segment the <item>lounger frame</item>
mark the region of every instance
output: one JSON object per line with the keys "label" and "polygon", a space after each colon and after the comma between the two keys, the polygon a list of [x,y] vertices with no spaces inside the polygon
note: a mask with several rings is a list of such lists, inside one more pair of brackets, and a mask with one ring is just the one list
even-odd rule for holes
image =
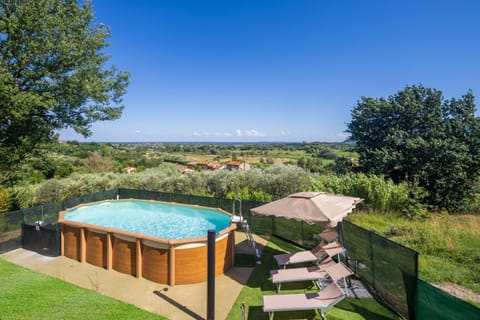
{"label": "lounger frame", "polygon": [[299,264],[304,263],[313,262],[318,265],[324,260],[329,257],[334,257],[332,256],[343,254],[346,250],[342,245],[337,242],[333,242],[328,244],[320,244],[309,250],[292,253],[288,253],[276,255],[274,257],[279,267],[285,268],[289,265]]}
{"label": "lounger frame", "polygon": [[[316,293],[295,294],[264,296],[264,305],[263,310],[269,314],[269,320],[274,320],[274,312],[289,311],[314,310],[320,312],[322,319],[326,320],[326,313],[338,303],[346,297],[345,293],[335,282],[333,282],[323,290]],[[333,293],[336,295],[332,297],[328,295]],[[328,303],[324,302],[329,299]]]}

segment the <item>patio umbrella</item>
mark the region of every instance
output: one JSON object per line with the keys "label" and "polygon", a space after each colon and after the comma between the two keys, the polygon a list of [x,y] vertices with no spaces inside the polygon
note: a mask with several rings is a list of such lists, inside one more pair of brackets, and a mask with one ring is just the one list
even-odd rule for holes
{"label": "patio umbrella", "polygon": [[341,195],[329,194],[321,192],[300,192],[255,208],[251,209],[251,212],[256,215],[273,216],[304,221],[310,224],[320,224],[329,227],[334,227],[348,214],[352,212],[356,205],[364,199]]}

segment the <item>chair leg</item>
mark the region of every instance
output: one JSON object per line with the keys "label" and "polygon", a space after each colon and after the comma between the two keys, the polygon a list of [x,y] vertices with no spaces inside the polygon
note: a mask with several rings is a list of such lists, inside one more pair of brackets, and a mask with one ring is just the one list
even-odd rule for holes
{"label": "chair leg", "polygon": [[319,310],[321,311],[321,316],[323,320],[327,320],[323,309]]}
{"label": "chair leg", "polygon": [[345,290],[346,297],[348,297],[348,286],[346,277],[343,277],[344,286]]}
{"label": "chair leg", "polygon": [[323,283],[322,279],[317,279],[319,280],[314,280],[314,284],[315,282],[319,290],[322,290],[323,288]]}
{"label": "chair leg", "polygon": [[274,316],[274,312],[269,312],[269,320],[273,320]]}

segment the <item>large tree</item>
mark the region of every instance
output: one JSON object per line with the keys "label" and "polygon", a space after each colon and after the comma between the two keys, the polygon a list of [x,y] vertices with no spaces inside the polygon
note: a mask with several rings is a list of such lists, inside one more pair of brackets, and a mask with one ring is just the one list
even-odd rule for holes
{"label": "large tree", "polygon": [[474,97],[470,91],[459,99],[444,99],[441,91],[420,86],[409,86],[387,98],[374,98],[362,97],[352,112],[352,120],[347,126],[352,139],[356,141],[356,149],[360,156],[359,163],[364,172],[384,175],[397,182],[408,181],[417,183],[428,192],[427,199],[430,204],[440,208],[451,210],[461,209],[473,188],[480,172],[480,121],[475,115]]}
{"label": "large tree", "polygon": [[91,135],[92,122],[118,119],[121,115],[123,107],[121,98],[125,93],[128,82],[128,74],[106,66],[109,57],[103,50],[108,47],[109,29],[104,25],[95,23],[91,2],[87,1],[80,4],[78,0],[0,0],[0,159],[0,178],[12,178],[8,173],[15,172],[14,167],[35,150],[40,144],[54,140],[56,131],[65,128],[72,128],[77,132],[85,136]]}

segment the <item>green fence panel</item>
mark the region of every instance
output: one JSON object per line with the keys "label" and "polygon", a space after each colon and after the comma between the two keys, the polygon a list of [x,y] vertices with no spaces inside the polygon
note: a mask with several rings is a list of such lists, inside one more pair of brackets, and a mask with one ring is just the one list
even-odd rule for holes
{"label": "green fence panel", "polygon": [[408,278],[404,278],[404,274],[412,275],[415,280],[418,274],[417,269],[418,253],[410,249],[372,232],[371,234],[373,258],[373,267],[375,279],[375,289],[381,298],[386,301],[401,314],[413,320],[415,313],[415,304],[409,304],[409,301],[415,301],[408,298],[416,294],[407,290],[413,286],[407,284]]}
{"label": "green fence panel", "polygon": [[438,320],[480,320],[480,309],[471,304],[452,296],[422,280],[418,279],[417,284],[417,320],[429,320],[433,319]]}
{"label": "green fence panel", "polygon": [[18,210],[16,211],[9,212],[2,214],[0,214],[0,232],[6,232],[21,229],[21,225],[23,221],[23,214],[22,210]]}
{"label": "green fence panel", "polygon": [[118,194],[117,189],[113,189],[109,190],[80,196],[66,199],[62,201],[62,210],[66,210],[65,209],[74,207],[80,204],[100,201],[107,200],[111,200],[116,199]]}
{"label": "green fence panel", "polygon": [[358,276],[368,283],[371,287],[375,288],[375,279],[373,267],[373,257],[371,241],[371,233],[351,223],[345,221],[341,223],[339,230],[345,246],[346,246],[348,255],[353,261],[348,261],[350,265]]}
{"label": "green fence panel", "polygon": [[415,319],[415,282],[418,276],[418,252],[403,246],[375,233],[376,232],[366,230],[347,221],[343,221],[338,227],[349,257],[348,262],[358,276],[362,279],[372,288],[379,299],[403,316],[409,319]]}
{"label": "green fence panel", "polygon": [[292,242],[306,248],[311,248],[318,244],[320,240],[318,234],[322,232],[325,228],[317,224],[309,224],[304,222],[281,218],[274,218],[274,227],[273,234],[277,236]]}

